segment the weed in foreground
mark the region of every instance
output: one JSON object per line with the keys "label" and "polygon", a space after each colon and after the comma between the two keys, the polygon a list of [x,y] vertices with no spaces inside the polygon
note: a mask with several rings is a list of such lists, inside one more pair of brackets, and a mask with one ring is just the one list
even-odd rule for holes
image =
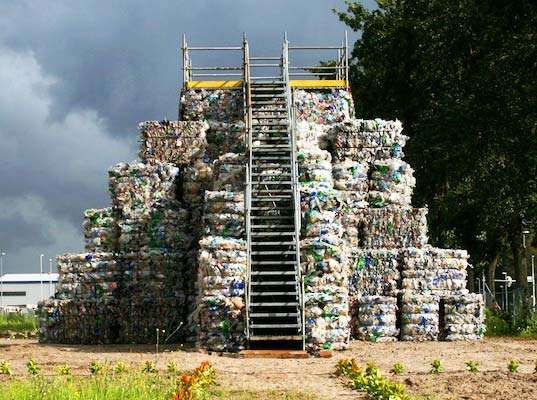
{"label": "weed in foreground", "polygon": [[26,364],[27,371],[29,374],[34,376],[39,374],[41,369],[40,368],[35,361],[31,357]]}
{"label": "weed in foreground", "polygon": [[11,364],[8,362],[4,360],[3,360],[1,361],[0,362],[0,375],[5,375],[10,376],[12,375]]}
{"label": "weed in foreground", "polygon": [[396,375],[399,375],[403,373],[405,369],[403,364],[399,362],[396,362],[393,366],[391,370],[392,373]]}
{"label": "weed in foreground", "polygon": [[508,362],[507,367],[510,373],[517,373],[520,365],[520,362],[517,360],[513,359]]}
{"label": "weed in foreground", "polygon": [[440,359],[434,359],[431,363],[431,368],[430,373],[433,374],[439,374],[444,371],[444,369],[443,367]]}
{"label": "weed in foreground", "polygon": [[473,360],[470,360],[466,362],[466,369],[470,372],[474,373],[479,372],[479,364],[478,362]]}
{"label": "weed in foreground", "polygon": [[351,380],[351,385],[353,389],[367,393],[373,400],[415,400],[412,396],[407,393],[405,385],[391,381],[383,376],[378,368],[373,363],[368,363],[365,371],[356,363],[355,359],[342,359],[336,365],[336,375],[345,377]]}

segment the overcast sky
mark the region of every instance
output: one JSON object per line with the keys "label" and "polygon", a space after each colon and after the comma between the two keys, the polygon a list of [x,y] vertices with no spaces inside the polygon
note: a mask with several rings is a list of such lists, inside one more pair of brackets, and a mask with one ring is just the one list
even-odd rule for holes
{"label": "overcast sky", "polygon": [[[284,30],[288,32],[290,42],[297,44],[334,45],[341,41],[345,27],[332,13],[331,8],[345,8],[343,0],[215,0],[177,1],[33,0],[1,0],[0,5],[0,249],[7,252],[4,262],[6,272],[39,272],[39,254],[44,253],[47,259],[61,253],[83,251],[83,240],[80,226],[84,209],[108,206],[107,168],[117,162],[133,160],[136,156],[137,123],[144,120],[176,119],[179,80],[179,37],[185,31],[191,45],[240,45],[242,32],[248,35],[252,55],[278,55]],[[375,2],[368,0],[364,3],[370,7]]]}

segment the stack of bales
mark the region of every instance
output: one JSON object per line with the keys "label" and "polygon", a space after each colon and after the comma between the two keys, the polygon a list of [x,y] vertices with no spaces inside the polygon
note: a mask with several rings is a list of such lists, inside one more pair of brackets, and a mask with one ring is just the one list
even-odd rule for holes
{"label": "stack of bales", "polygon": [[352,264],[352,270],[349,285],[354,331],[360,339],[374,341],[388,341],[395,340],[399,331],[396,326],[397,297],[399,290],[400,279],[398,251],[394,249],[353,249],[351,254]]}
{"label": "stack of bales", "polygon": [[55,298],[46,301],[41,304],[40,338],[44,341],[93,344],[114,343],[120,339],[120,321],[122,317],[119,306],[119,294],[123,277],[119,266],[113,253],[84,253],[82,254],[68,254],[58,257],[59,282]]}
{"label": "stack of bales", "polygon": [[121,324],[124,341],[130,343],[154,343],[156,339],[156,329],[164,330],[168,336],[176,334],[183,323],[186,297],[184,289],[184,279],[189,279],[184,273],[184,252],[170,252],[152,249],[144,252],[121,253],[119,260],[123,275],[121,291]]}
{"label": "stack of bales", "polygon": [[338,191],[334,189],[330,153],[318,147],[326,129],[326,124],[334,118],[345,118],[349,111],[347,103],[339,103],[335,108],[325,107],[329,111],[324,115],[314,107],[322,104],[327,105],[338,99],[332,94],[318,95],[297,91],[295,95],[295,105],[298,111],[298,161],[302,222],[300,249],[301,253],[301,273],[304,281],[305,323],[306,339],[308,350],[316,352],[322,349],[331,349],[338,350],[346,348],[350,337],[347,258],[344,248],[342,236],[343,232],[340,221],[341,201]]}
{"label": "stack of bales", "polygon": [[244,192],[216,191],[207,191],[206,195],[204,225],[207,235],[200,240],[200,246],[198,278],[198,290],[197,309],[195,315],[199,324],[197,331],[198,344],[205,348],[217,351],[235,351],[244,347],[245,285],[247,256],[244,227]]}
{"label": "stack of bales", "polygon": [[[203,115],[209,122],[210,129],[207,133],[209,159],[214,160],[211,164],[212,176],[209,189],[204,192],[203,211],[200,224],[203,229],[199,243],[197,270],[195,310],[190,318],[197,343],[201,347],[215,351],[237,351],[245,347],[245,284],[247,265],[247,253],[245,235],[244,192],[245,183],[244,128],[242,109],[242,91],[240,96],[233,92],[229,92],[216,103],[212,103],[207,93],[201,92],[200,97],[204,103],[203,107],[210,107]],[[191,100],[183,95],[183,106]]]}
{"label": "stack of bales", "polygon": [[439,297],[429,292],[404,291],[401,295],[401,340],[408,341],[420,341],[437,340],[439,333]]}

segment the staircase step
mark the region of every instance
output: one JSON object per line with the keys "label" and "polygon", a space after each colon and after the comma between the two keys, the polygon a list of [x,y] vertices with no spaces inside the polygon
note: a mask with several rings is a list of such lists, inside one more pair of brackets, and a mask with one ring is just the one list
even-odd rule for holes
{"label": "staircase step", "polygon": [[255,335],[251,335],[249,339],[251,341],[302,341],[302,336],[300,335],[273,335],[275,336],[269,335],[258,335],[260,336]]}
{"label": "staircase step", "polygon": [[298,324],[251,324],[250,327],[254,329],[256,328],[259,329],[273,329],[292,328],[298,328],[301,326]]}
{"label": "staircase step", "polygon": [[273,229],[277,228],[286,229],[294,228],[294,226],[292,225],[285,225],[267,224],[260,224],[256,225],[251,225],[251,228],[254,229]]}
{"label": "staircase step", "polygon": [[298,302],[294,301],[290,302],[284,302],[278,301],[276,302],[254,302],[250,303],[251,306],[260,307],[289,307],[298,306]]}
{"label": "staircase step", "polygon": [[254,265],[273,265],[277,266],[282,265],[295,265],[296,263],[296,261],[286,261],[288,260],[282,261],[260,261],[252,260],[251,264]]}
{"label": "staircase step", "polygon": [[294,281],[265,281],[261,282],[251,282],[251,285],[262,286],[282,285],[294,285],[297,283]]}
{"label": "staircase step", "polygon": [[290,275],[295,275],[295,271],[252,271],[249,273],[253,276],[271,276]]}
{"label": "staircase step", "polygon": [[286,184],[291,185],[292,183],[292,181],[260,181],[262,182],[257,181],[256,182],[252,182],[252,185],[258,186],[263,185],[279,185]]}
{"label": "staircase step", "polygon": [[254,237],[260,237],[277,236],[275,237],[284,236],[288,236],[295,235],[295,232],[251,232],[251,236]]}
{"label": "staircase step", "polygon": [[259,242],[253,240],[252,243],[253,246],[269,246],[271,245],[276,246],[280,246],[293,245],[296,243],[293,241],[284,241],[266,242],[267,241]]}
{"label": "staircase step", "polygon": [[251,255],[253,256],[262,255],[296,255],[296,251],[284,250],[269,250],[265,251],[251,251]]}

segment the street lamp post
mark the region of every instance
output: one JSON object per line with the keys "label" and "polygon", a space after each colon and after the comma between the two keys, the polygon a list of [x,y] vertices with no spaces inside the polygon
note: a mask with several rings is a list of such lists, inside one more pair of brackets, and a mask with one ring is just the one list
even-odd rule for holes
{"label": "street lamp post", "polygon": [[3,309],[4,304],[3,297],[4,297],[3,282],[4,278],[3,277],[3,256],[7,255],[6,254],[6,253],[0,250],[0,311],[4,310]]}
{"label": "street lamp post", "polygon": [[537,311],[536,307],[537,303],[536,294],[536,285],[535,266],[535,255],[532,255],[531,257],[532,271],[532,282],[533,306],[533,310],[536,311]]}
{"label": "street lamp post", "polygon": [[51,297],[53,295],[52,282],[52,258],[50,258],[49,261],[49,296],[47,297]]}
{"label": "street lamp post", "polygon": [[40,257],[40,291],[41,296],[40,298],[42,302],[43,300],[44,295],[43,282],[43,260],[44,254],[41,254]]}

